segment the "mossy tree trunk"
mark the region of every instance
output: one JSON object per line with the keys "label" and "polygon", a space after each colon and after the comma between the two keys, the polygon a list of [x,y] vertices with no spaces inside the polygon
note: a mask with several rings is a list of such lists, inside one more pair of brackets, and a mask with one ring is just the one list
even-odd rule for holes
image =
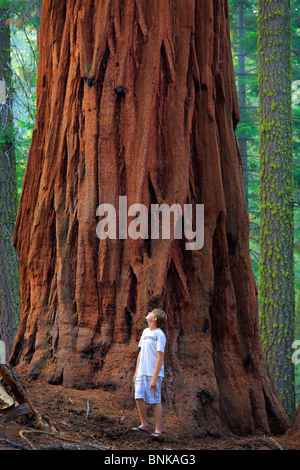
{"label": "mossy tree trunk", "polygon": [[287,413],[291,416],[294,410],[294,366],[291,360],[295,318],[294,261],[293,188],[292,118],[291,97],[291,41],[290,0],[260,0],[258,21],[259,45],[260,142],[260,212],[261,216],[259,292],[262,300],[261,313],[261,331],[268,364],[278,392]]}
{"label": "mossy tree trunk", "polygon": [[17,254],[13,246],[13,235],[17,212],[17,183],[14,144],[14,138],[12,114],[11,85],[10,48],[10,32],[8,27],[5,22],[6,17],[5,11],[0,9],[0,79],[5,82],[5,92],[6,96],[1,96],[0,111],[0,340],[4,341],[6,345],[6,352],[10,354],[16,333],[21,308],[20,301],[20,283],[18,259]]}
{"label": "mossy tree trunk", "polygon": [[299,407],[300,401],[300,393],[299,388],[296,384],[299,383],[300,379],[300,363],[298,351],[299,350],[298,343],[299,345],[300,335],[300,289],[298,289],[297,294],[295,310],[295,341],[299,341],[294,343],[294,348],[296,347],[298,348],[294,350],[296,357],[294,357],[295,370],[295,407]]}
{"label": "mossy tree trunk", "polygon": [[[237,25],[238,47],[237,53],[238,59],[237,77],[238,87],[238,93],[241,122],[245,125],[247,117],[246,73],[245,37],[246,33],[245,31],[244,14],[244,7],[242,4],[237,7]],[[238,142],[243,166],[243,176],[245,195],[247,207],[248,207],[249,189],[248,157],[247,140],[247,131],[244,129],[239,132]]]}
{"label": "mossy tree trunk", "polygon": [[[266,368],[259,332],[257,294],[249,252],[249,224],[243,186],[242,164],[235,136],[239,114],[231,54],[228,1],[164,0],[68,0],[56,2],[45,0],[43,8],[37,91],[37,119],[28,160],[15,233],[15,242],[20,258],[22,305],[21,321],[11,358],[12,365],[25,368],[30,379],[41,376],[53,383],[69,387],[113,386],[115,400],[123,407],[133,402],[132,381],[137,353],[137,346],[147,311],[155,306],[163,308],[168,314],[164,401],[178,412],[189,429],[204,435],[230,429],[240,434],[251,433],[258,429],[268,432],[284,432],[288,422]],[[168,240],[98,239],[96,235],[96,208],[103,203],[113,204],[118,214],[119,196],[128,197],[128,205],[142,203],[150,210],[150,204],[205,204],[205,241],[202,250],[186,251],[185,240]]]}

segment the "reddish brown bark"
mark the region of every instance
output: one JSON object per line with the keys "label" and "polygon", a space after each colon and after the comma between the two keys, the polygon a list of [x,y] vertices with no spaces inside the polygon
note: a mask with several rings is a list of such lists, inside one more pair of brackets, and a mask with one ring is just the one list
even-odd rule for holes
{"label": "reddish brown bark", "polygon": [[[114,386],[116,399],[125,404],[132,401],[132,382],[139,338],[146,312],[154,306],[160,306],[168,313],[165,402],[202,432],[218,432],[225,427],[242,434],[257,430],[283,432],[289,424],[266,369],[259,335],[257,295],[248,249],[248,220],[243,190],[241,161],[234,133],[239,115],[231,56],[227,1],[167,0],[106,0],[58,1],[45,0],[42,18],[36,127],[34,131],[15,234],[15,243],[19,254],[22,283],[22,316],[11,362],[28,367],[29,378],[44,373],[48,381],[69,387]],[[184,240],[99,240],[96,236],[96,208],[102,203],[112,203],[117,209],[119,195],[128,195],[128,204],[173,203],[205,204],[205,244],[200,251],[186,251]]]}
{"label": "reddish brown bark", "polygon": [[300,429],[300,407],[298,406],[295,412],[291,421],[291,427],[290,425],[291,431],[299,431]]}

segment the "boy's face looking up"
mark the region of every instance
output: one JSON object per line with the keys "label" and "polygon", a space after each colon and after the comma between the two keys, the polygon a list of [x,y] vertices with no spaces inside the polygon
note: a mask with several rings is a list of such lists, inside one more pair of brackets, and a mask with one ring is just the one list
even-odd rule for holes
{"label": "boy's face looking up", "polygon": [[150,328],[150,326],[155,326],[156,324],[157,319],[156,315],[152,310],[150,313],[149,311],[146,317],[147,322]]}

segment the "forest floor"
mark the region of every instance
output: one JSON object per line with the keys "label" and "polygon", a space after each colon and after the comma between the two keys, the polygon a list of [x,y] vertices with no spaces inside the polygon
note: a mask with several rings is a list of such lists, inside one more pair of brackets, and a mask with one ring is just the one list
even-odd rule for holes
{"label": "forest floor", "polygon": [[27,383],[25,378],[19,378],[34,406],[43,417],[43,422],[51,424],[48,429],[40,430],[19,420],[9,420],[4,416],[0,417],[0,450],[34,449],[39,450],[124,450],[128,451],[149,450],[257,450],[300,450],[300,431],[289,431],[283,436],[268,436],[260,435],[245,437],[241,437],[234,435],[218,438],[209,437],[195,438],[190,434],[188,429],[182,427],[178,417],[169,409],[164,410],[164,429],[162,441],[152,441],[151,434],[154,430],[154,419],[152,409],[148,410],[149,414],[150,432],[132,431],[132,428],[139,425],[137,410],[129,404],[127,409],[121,409],[116,405],[115,392],[95,389],[89,390],[77,390],[51,385],[42,380],[38,380]]}

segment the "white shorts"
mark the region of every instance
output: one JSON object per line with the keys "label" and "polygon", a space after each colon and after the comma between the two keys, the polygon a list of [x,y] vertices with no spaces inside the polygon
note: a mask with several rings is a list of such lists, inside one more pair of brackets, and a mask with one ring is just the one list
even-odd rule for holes
{"label": "white shorts", "polygon": [[153,377],[138,374],[136,378],[135,385],[135,399],[142,399],[149,404],[156,404],[161,403],[161,388],[163,377],[157,377],[157,387],[152,389],[150,388],[150,384]]}

